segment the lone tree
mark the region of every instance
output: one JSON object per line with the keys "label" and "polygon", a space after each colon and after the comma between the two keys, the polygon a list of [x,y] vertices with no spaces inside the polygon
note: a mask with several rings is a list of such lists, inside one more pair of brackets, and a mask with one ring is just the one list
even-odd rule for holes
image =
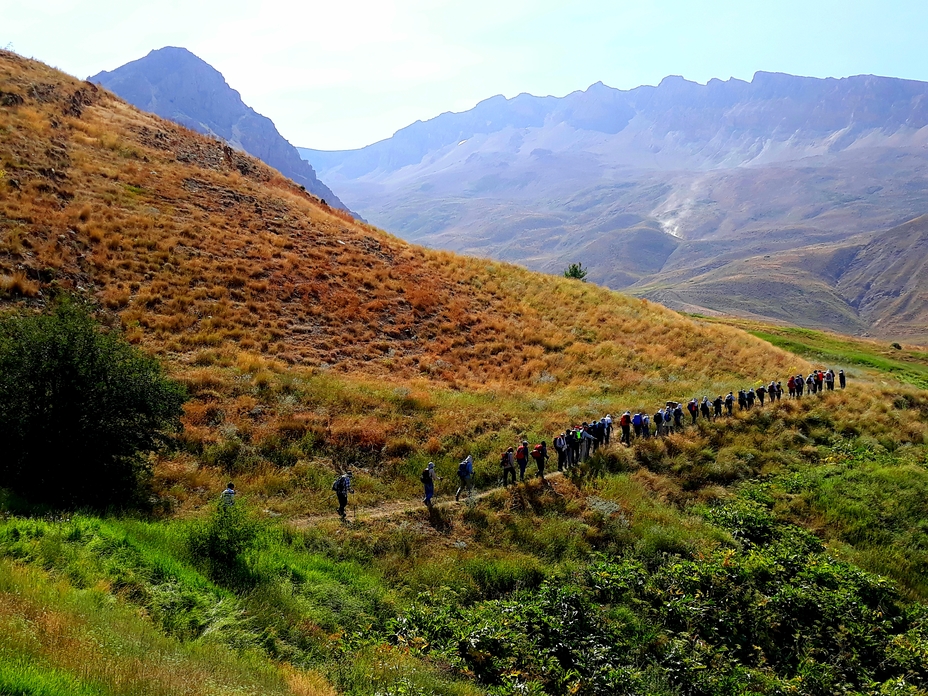
{"label": "lone tree", "polygon": [[118,331],[103,329],[84,307],[64,296],[42,314],[17,314],[0,319],[0,483],[33,501],[70,507],[89,506],[98,508],[131,503],[149,469],[145,454],[159,447],[168,431],[177,428],[186,396],[183,386],[167,378],[159,362],[129,344]]}
{"label": "lone tree", "polygon": [[582,267],[582,263],[571,263],[564,272],[564,276],[567,278],[571,278],[585,281],[588,271]]}

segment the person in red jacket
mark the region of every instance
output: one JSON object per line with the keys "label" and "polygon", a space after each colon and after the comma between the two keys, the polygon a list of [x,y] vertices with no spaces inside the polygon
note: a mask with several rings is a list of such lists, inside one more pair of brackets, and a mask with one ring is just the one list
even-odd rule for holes
{"label": "person in red jacket", "polygon": [[629,411],[626,411],[620,418],[619,422],[622,432],[621,442],[627,446],[630,446],[631,442],[631,415]]}
{"label": "person in red jacket", "polygon": [[524,477],[529,455],[528,452],[528,441],[523,441],[516,451],[515,457],[519,470],[520,481],[524,482]]}

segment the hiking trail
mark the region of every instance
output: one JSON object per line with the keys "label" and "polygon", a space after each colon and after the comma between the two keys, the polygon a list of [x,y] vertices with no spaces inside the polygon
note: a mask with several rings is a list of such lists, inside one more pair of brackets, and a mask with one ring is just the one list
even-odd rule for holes
{"label": "hiking trail", "polygon": [[[349,505],[346,521],[359,522],[380,519],[419,510],[429,510],[419,498],[413,500],[391,501],[376,506],[357,509]],[[447,509],[457,507],[462,507],[476,502],[508,488],[498,485],[457,501],[452,498],[445,500],[433,502],[432,509]],[[317,523],[341,519],[337,512],[326,514],[292,518],[287,523],[297,529],[303,529]],[[550,483],[551,480],[558,480],[563,478],[565,472],[556,471],[545,474],[547,485],[559,495]],[[514,484],[515,486],[527,484],[538,480],[537,475],[526,480],[525,484]]]}

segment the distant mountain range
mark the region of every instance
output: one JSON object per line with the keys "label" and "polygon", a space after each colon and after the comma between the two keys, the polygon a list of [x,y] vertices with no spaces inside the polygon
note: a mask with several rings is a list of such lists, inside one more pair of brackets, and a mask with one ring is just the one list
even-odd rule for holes
{"label": "distant mountain range", "polygon": [[920,271],[928,254],[928,172],[928,83],[870,76],[818,79],[760,72],[749,82],[712,80],[705,86],[670,76],[657,85],[622,91],[599,84],[564,97],[496,96],[463,113],[450,113],[401,129],[393,137],[358,150],[331,152],[299,149],[349,205],[376,224],[415,242],[522,263],[537,270],[559,272],[570,262],[582,261],[590,270],[590,279],[688,311],[764,317],[850,333],[928,341],[928,281]]}
{"label": "distant mountain range", "polygon": [[217,137],[263,161],[333,207],[348,209],[330,189],[319,180],[311,165],[301,158],[296,149],[282,137],[271,120],[256,112],[242,101],[240,94],[229,86],[220,72],[184,48],[165,47],[109,72],[104,71],[90,77],[89,81],[101,85],[140,109],[151,112],[201,133]]}

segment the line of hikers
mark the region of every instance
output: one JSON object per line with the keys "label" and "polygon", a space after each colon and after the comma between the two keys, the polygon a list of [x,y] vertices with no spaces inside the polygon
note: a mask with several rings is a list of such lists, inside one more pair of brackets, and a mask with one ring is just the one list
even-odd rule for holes
{"label": "line of hikers", "polygon": [[[707,395],[700,402],[695,396],[688,402],[667,401],[652,417],[643,412],[632,413],[627,410],[618,420],[622,443],[630,447],[632,438],[660,437],[682,430],[685,426],[684,407],[694,426],[700,416],[706,420],[714,420],[724,415],[732,416],[736,399],[740,410],[750,410],[758,403],[779,401],[783,394],[782,381],[772,381],[756,388],[740,389],[736,397],[732,390],[724,398],[719,394],[712,402]],[[600,419],[567,428],[555,437],[552,444],[557,456],[557,471],[564,471],[585,461],[601,447],[610,444],[613,428],[613,418],[608,414]],[[524,438],[516,447],[509,447],[501,454],[502,486],[515,485],[517,481],[524,482],[530,458],[536,464],[538,477],[544,480],[545,469],[550,457],[546,440],[532,447]],[[790,398],[798,399],[807,391],[812,394],[834,390],[836,378],[842,390],[846,387],[846,375],[842,369],[837,374],[830,369],[814,371],[804,378],[801,374],[788,377],[787,390]],[[459,483],[454,499],[459,502],[461,494],[472,495],[474,484],[474,466],[472,456],[468,455],[459,465],[456,473]],[[429,462],[420,477],[424,492],[423,503],[432,506],[436,480],[443,480],[436,472],[434,462]],[[352,493],[350,473],[344,473],[334,482],[332,488],[338,497],[340,514],[344,519],[348,493]]]}

